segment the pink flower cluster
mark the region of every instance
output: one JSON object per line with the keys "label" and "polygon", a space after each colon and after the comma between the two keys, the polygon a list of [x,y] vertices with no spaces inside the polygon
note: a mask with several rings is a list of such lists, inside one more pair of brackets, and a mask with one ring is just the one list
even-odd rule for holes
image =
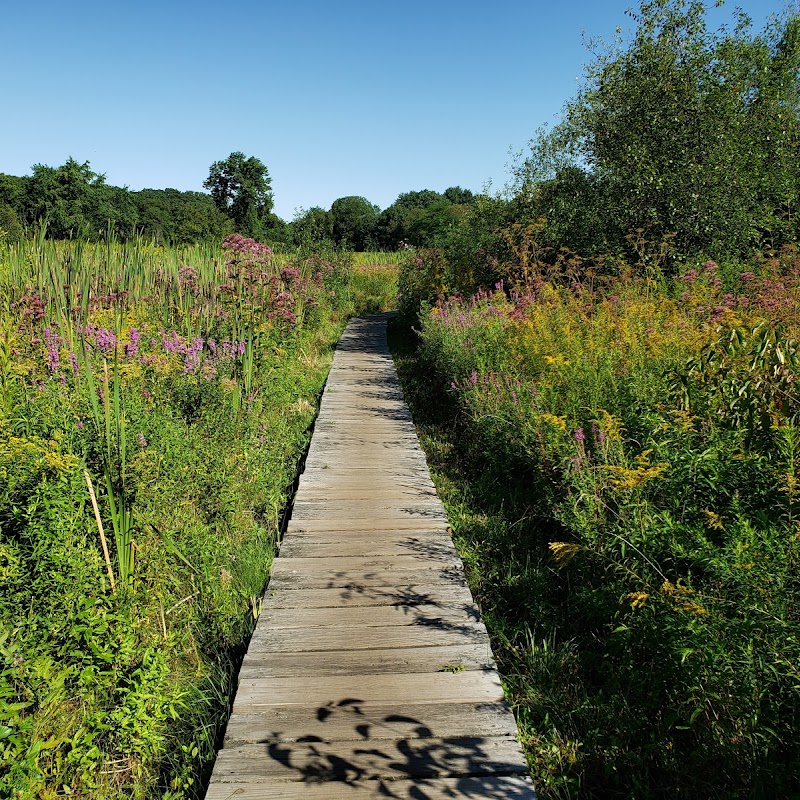
{"label": "pink flower cluster", "polygon": [[232,259],[241,260],[255,260],[267,264],[271,259],[273,252],[267,244],[258,242],[251,238],[245,237],[237,233],[227,235],[222,243],[222,247],[229,255]]}

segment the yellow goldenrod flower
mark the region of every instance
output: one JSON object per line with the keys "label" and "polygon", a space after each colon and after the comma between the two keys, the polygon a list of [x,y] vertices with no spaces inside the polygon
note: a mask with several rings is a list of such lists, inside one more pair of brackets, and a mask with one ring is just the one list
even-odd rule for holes
{"label": "yellow goldenrod flower", "polygon": [[558,416],[547,413],[540,414],[540,419],[544,422],[552,425],[562,431],[566,431],[566,418],[562,416]]}
{"label": "yellow goldenrod flower", "polygon": [[642,608],[646,603],[650,596],[649,593],[643,592],[633,592],[626,595],[625,599],[631,602],[631,607],[634,609]]}
{"label": "yellow goldenrod flower", "polygon": [[548,546],[555,559],[558,566],[562,569],[567,566],[570,562],[581,549],[579,545],[573,543],[559,542],[551,542]]}
{"label": "yellow goldenrod flower", "polygon": [[703,513],[706,518],[706,524],[710,529],[722,531],[724,530],[724,526],[722,517],[713,511],[705,509]]}

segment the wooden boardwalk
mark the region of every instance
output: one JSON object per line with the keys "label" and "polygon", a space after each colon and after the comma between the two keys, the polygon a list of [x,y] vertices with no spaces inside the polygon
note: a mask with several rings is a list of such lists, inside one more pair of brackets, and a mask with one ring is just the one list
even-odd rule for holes
{"label": "wooden boardwalk", "polygon": [[485,630],[465,582],[462,565],[453,547],[443,507],[437,498],[386,343],[386,315],[351,321],[339,342],[287,532],[275,563],[262,611],[242,667],[237,695],[206,800],[327,800],[395,798],[405,800],[483,799],[536,800],[516,735],[515,721],[505,702]]}

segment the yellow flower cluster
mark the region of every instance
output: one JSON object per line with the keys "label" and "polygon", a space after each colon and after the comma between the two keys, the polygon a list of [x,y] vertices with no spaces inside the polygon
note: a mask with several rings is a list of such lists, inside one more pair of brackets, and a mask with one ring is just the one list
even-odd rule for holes
{"label": "yellow flower cluster", "polygon": [[668,462],[662,462],[652,465],[648,462],[651,450],[646,450],[636,458],[636,464],[634,468],[612,465],[602,465],[601,469],[609,473],[609,484],[618,489],[632,491],[639,488],[649,481],[654,479],[664,473],[669,466]]}
{"label": "yellow flower cluster", "polygon": [[573,543],[559,542],[551,542],[548,546],[558,566],[562,569],[567,566],[570,562],[581,549],[579,545]]}
{"label": "yellow flower cluster", "polygon": [[624,598],[630,602],[632,608],[637,609],[642,608],[646,603],[650,596],[648,593],[639,591],[630,593]]}
{"label": "yellow flower cluster", "polygon": [[723,531],[724,529],[724,523],[722,517],[717,513],[707,509],[704,509],[703,513],[706,519],[706,523],[709,529]]}
{"label": "yellow flower cluster", "polygon": [[664,580],[660,589],[661,594],[672,600],[676,608],[698,616],[708,615],[707,609],[693,597],[696,593],[691,588],[684,585],[680,578],[675,584],[668,580]]}
{"label": "yellow flower cluster", "polygon": [[544,355],[543,359],[548,366],[552,366],[556,367],[563,366],[567,366],[571,363],[566,357],[560,354],[556,354],[555,356],[551,355]]}
{"label": "yellow flower cluster", "polygon": [[542,421],[557,428],[559,431],[566,431],[566,418],[563,416],[558,416],[547,413],[542,413],[539,418]]}
{"label": "yellow flower cluster", "polygon": [[11,482],[10,477],[15,472],[35,470],[40,471],[67,472],[75,468],[79,462],[75,455],[62,453],[60,449],[60,444],[56,439],[46,440],[35,437],[29,437],[3,436],[4,430],[0,426],[0,480]]}
{"label": "yellow flower cluster", "polygon": [[604,409],[600,409],[600,418],[598,422],[604,433],[606,439],[612,441],[622,441],[624,433],[624,427],[620,419],[614,416]]}

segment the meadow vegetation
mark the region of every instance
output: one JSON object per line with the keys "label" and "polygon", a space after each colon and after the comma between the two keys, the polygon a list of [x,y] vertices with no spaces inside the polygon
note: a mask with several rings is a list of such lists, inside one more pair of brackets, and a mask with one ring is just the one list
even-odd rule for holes
{"label": "meadow vegetation", "polygon": [[475,594],[482,606],[540,794],[544,797],[794,797],[798,792],[797,712],[800,701],[798,619],[800,403],[795,384],[800,358],[797,323],[800,294],[800,256],[793,247],[728,279],[718,264],[708,260],[657,286],[641,276],[561,285],[536,276],[528,290],[480,292],[470,298],[444,299],[422,318],[417,349],[401,353],[405,386]]}
{"label": "meadow vegetation", "polygon": [[565,109],[562,124],[535,137],[510,198],[478,197],[437,249],[418,249],[400,271],[400,317],[392,335],[402,379],[475,593],[481,603],[539,794],[544,798],[793,798],[800,794],[797,740],[800,705],[800,521],[800,394],[800,262],[796,208],[800,193],[800,18],[789,13],[755,34],[741,16],[730,29],[708,31],[703,2],[657,0],[640,4],[631,38],[596,48],[582,91]]}
{"label": "meadow vegetation", "polygon": [[[206,205],[193,233],[154,234],[181,215],[154,213],[153,240],[225,242],[166,248],[140,236],[141,227],[93,224],[78,237],[69,222],[111,189],[84,164],[36,170],[30,179],[0,178],[0,404],[0,796],[183,797],[200,793],[241,651],[254,623],[281,520],[336,338],[349,314],[400,307],[391,337],[404,386],[475,594],[482,608],[541,798],[793,798],[800,795],[800,618],[800,250],[800,17],[788,12],[756,34],[740,14],[729,27],[709,32],[702,1],[643,0],[630,38],[595,46],[582,91],[565,108],[562,123],[535,136],[506,197],[460,190],[407,192],[384,212],[360,197],[339,198],[329,211],[311,208],[289,224],[272,217],[267,169],[238,153],[214,165],[222,182],[246,167],[264,179],[249,201],[234,208],[238,195],[183,199]],[[396,249],[397,253],[348,255],[342,247]],[[256,228],[284,253],[241,235]],[[55,219],[73,241],[53,241]],[[39,212],[25,204],[38,192],[46,199]]]}
{"label": "meadow vegetation", "polygon": [[350,314],[391,306],[394,269],[352,268],[348,256],[300,258],[276,264],[268,247],[234,233],[220,245],[168,249],[142,241],[126,244],[51,241],[43,237],[0,246],[0,332],[0,796],[17,798],[84,797],[180,797],[202,795],[203,781],[225,713],[236,666],[254,624],[285,507],[304,450],[335,341]]}

